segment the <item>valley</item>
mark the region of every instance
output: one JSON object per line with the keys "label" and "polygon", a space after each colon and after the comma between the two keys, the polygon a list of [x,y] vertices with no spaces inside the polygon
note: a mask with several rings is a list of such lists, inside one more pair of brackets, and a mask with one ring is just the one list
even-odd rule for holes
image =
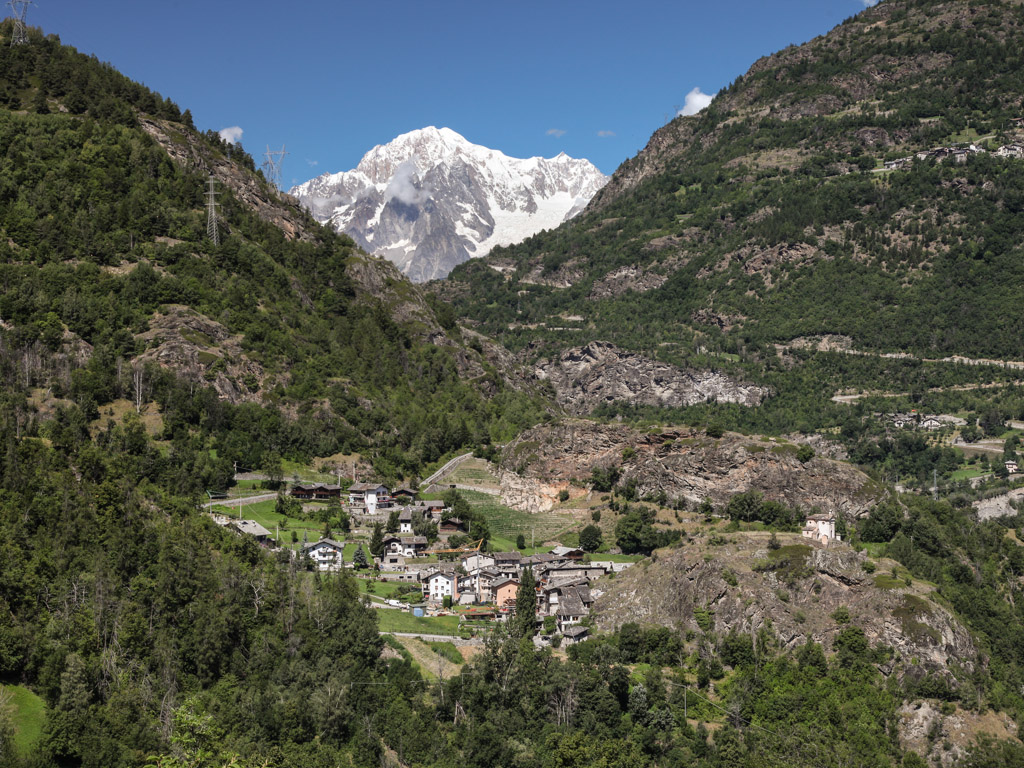
{"label": "valley", "polygon": [[[234,132],[198,129],[191,111],[36,28],[0,22],[0,766],[16,768],[330,768],[677,768],[926,768],[1024,766],[1024,517],[1022,339],[1024,143],[1024,6],[1014,0],[882,0],[811,41],[762,58],[695,112],[678,110],[610,177],[567,154],[518,160],[440,127],[413,130],[368,152],[353,171],[323,174],[283,193],[274,163],[258,168]],[[568,129],[542,128],[553,142]]]}

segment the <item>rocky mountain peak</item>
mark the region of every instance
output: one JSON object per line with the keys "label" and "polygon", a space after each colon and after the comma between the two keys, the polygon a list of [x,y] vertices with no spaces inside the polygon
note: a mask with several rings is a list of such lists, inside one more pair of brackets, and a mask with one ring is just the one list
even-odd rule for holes
{"label": "rocky mountain peak", "polygon": [[389,143],[372,148],[352,171],[324,174],[290,190],[321,222],[329,222],[336,230],[348,233],[366,250],[388,258],[416,282],[443,277],[457,264],[490,251],[495,246],[516,243],[544,229],[553,228],[581,211],[608,179],[588,161],[569,157],[564,152],[551,159],[538,157],[518,159],[472,143],[451,129],[431,126],[401,135]]}

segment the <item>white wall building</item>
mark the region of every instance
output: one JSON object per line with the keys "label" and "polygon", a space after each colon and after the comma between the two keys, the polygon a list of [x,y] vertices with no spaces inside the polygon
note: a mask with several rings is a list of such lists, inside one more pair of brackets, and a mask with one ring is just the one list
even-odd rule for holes
{"label": "white wall building", "polygon": [[343,566],[343,544],[331,539],[323,539],[314,543],[306,544],[303,548],[303,554],[309,557],[319,571],[331,571],[340,570]]}
{"label": "white wall building", "polygon": [[830,515],[821,514],[808,516],[802,532],[803,537],[813,539],[823,544],[827,544],[831,541],[841,541],[841,536],[836,533],[836,518]]}
{"label": "white wall building", "polygon": [[434,572],[428,577],[426,582],[427,588],[427,596],[430,601],[441,602],[445,596],[450,596],[455,602],[459,595],[457,583],[458,583],[458,574],[451,572]]}
{"label": "white wall building", "polygon": [[349,505],[364,505],[368,514],[376,514],[378,506],[390,506],[390,497],[387,487],[382,485],[369,483],[354,483],[349,488]]}

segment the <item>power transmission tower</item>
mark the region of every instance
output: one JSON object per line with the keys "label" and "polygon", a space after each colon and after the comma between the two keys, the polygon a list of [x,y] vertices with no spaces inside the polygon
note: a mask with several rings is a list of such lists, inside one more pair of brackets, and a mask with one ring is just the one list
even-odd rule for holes
{"label": "power transmission tower", "polygon": [[216,178],[211,174],[208,180],[208,188],[206,193],[208,214],[207,233],[209,238],[215,246],[219,246],[219,234],[216,209],[217,205],[216,200]]}
{"label": "power transmission tower", "polygon": [[281,181],[281,170],[284,158],[287,154],[284,144],[280,151],[271,151],[268,144],[267,146],[264,163],[261,166],[268,181],[274,186],[280,189]]}
{"label": "power transmission tower", "polygon": [[14,25],[11,40],[11,46],[27,44],[29,42],[25,22],[28,6],[34,4],[33,0],[8,0],[7,5],[11,6],[14,21]]}

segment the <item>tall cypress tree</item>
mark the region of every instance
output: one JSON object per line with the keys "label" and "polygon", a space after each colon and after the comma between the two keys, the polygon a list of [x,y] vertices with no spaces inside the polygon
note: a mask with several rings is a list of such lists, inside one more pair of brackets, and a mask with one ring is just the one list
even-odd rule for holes
{"label": "tall cypress tree", "polygon": [[383,530],[382,524],[378,522],[374,524],[373,530],[369,544],[370,553],[375,557],[382,557],[384,551]]}
{"label": "tall cypress tree", "polygon": [[535,579],[531,568],[525,568],[522,574],[517,593],[515,611],[513,619],[513,632],[520,637],[533,637],[536,630],[536,594]]}

